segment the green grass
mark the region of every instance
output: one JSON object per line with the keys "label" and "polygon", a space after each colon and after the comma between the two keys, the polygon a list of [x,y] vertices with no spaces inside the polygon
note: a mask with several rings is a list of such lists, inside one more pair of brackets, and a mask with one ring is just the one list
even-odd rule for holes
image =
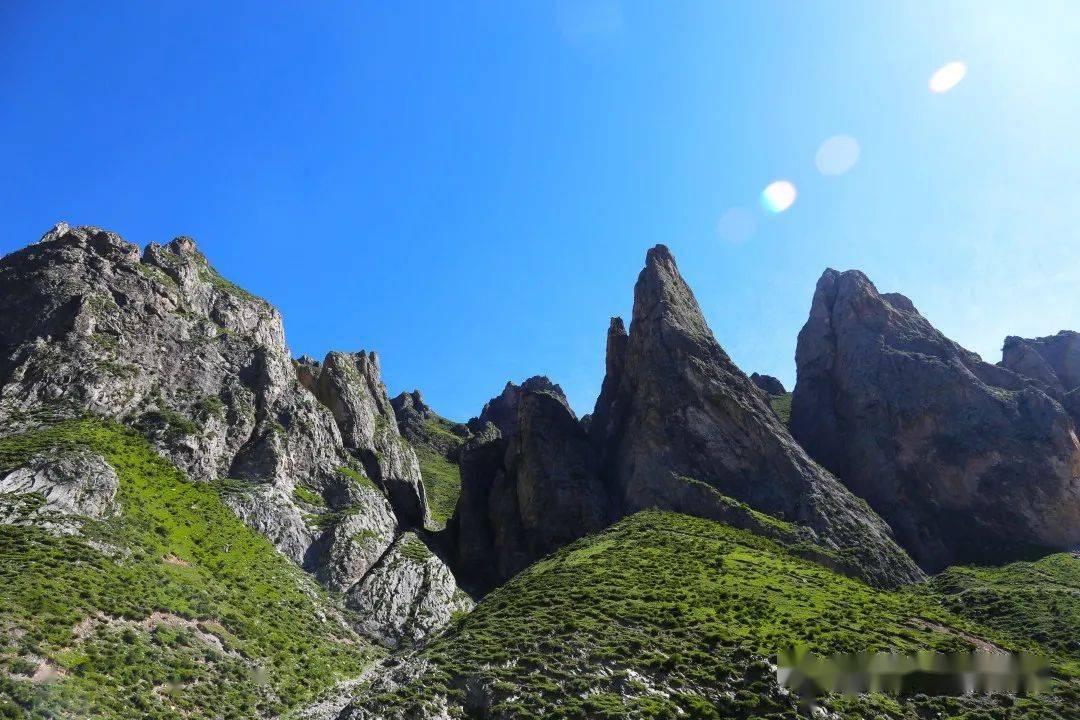
{"label": "green grass", "polygon": [[424,446],[415,447],[419,461],[422,479],[432,519],[438,526],[443,526],[453,513],[461,490],[461,480],[459,467],[434,450]]}
{"label": "green grass", "polygon": [[782,395],[771,397],[771,403],[772,407],[785,425],[789,425],[791,411],[792,393],[789,392]]}
{"label": "green grass", "polygon": [[[0,525],[0,717],[208,717],[239,718],[275,715],[308,700],[340,678],[357,674],[374,656],[369,646],[334,620],[327,595],[259,535],[242,524],[221,501],[218,486],[190,483],[179,470],[155,454],[141,436],[118,425],[90,420],[64,422],[39,431],[0,439],[0,473],[20,465],[30,456],[47,448],[85,446],[102,455],[119,474],[121,515],[113,521],[85,523],[83,537],[55,537],[38,528]],[[32,684],[25,675],[42,658],[59,677],[54,683]]]}
{"label": "green grass", "polygon": [[957,614],[977,620],[1024,644],[1037,645],[1080,662],[1080,558],[1066,552],[1046,557],[1036,562],[1017,562],[1001,567],[952,567],[932,579],[931,586],[945,607]]}
{"label": "green grass", "polygon": [[[947,611],[927,588],[894,593],[875,589],[796,556],[774,541],[714,522],[650,510],[627,518],[604,532],[583,539],[537,563],[495,591],[420,654],[431,663],[419,677],[397,689],[367,701],[390,718],[436,706],[438,697],[448,698],[452,714],[464,714],[465,688],[487,688],[493,717],[541,718],[791,718],[796,714],[795,700],[774,691],[766,679],[771,670],[761,659],[792,645],[807,646],[822,654],[876,649],[962,651],[972,648],[962,631],[1011,647],[1008,636]],[[1005,717],[995,698],[917,698],[901,703],[883,696],[832,700],[845,718]],[[1080,697],[1076,681],[1058,682],[1053,694],[1015,702],[1010,711],[1022,711],[1018,716],[1064,718]],[[921,620],[957,630],[938,632]]]}
{"label": "green grass", "polygon": [[323,497],[319,494],[307,488],[300,486],[295,486],[293,493],[294,499],[299,502],[318,508],[326,508],[326,503]]}

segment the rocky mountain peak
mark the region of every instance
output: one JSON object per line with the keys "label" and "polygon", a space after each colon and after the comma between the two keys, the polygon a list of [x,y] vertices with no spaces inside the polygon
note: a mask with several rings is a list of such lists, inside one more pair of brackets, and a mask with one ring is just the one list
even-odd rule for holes
{"label": "rocky mountain peak", "polygon": [[[1080,540],[1080,501],[1074,481],[1080,461],[1076,430],[1062,406],[1024,375],[988,363],[943,335],[902,294],[881,294],[862,272],[829,270],[819,279],[808,319],[799,334],[796,356],[798,379],[793,397],[790,426],[799,443],[890,522],[901,542],[927,570],[935,570],[953,562],[983,561],[1038,548],[1068,547]],[[1046,380],[1047,366],[1020,343],[1007,343],[1009,362]]]}
{"label": "rocky mountain peak", "polygon": [[910,560],[893,543],[887,525],[855,499],[830,474],[812,462],[790,436],[764,396],[726,354],[713,335],[692,292],[680,274],[668,248],[659,245],[649,251],[635,287],[632,322],[625,343],[615,322],[609,330],[609,347],[616,351],[591,423],[592,444],[600,450],[602,470],[620,513],[627,514],[652,506],[708,517],[724,513],[722,496],[730,496],[760,510],[811,527],[825,544],[863,553],[869,577],[877,583],[897,583],[920,577]]}

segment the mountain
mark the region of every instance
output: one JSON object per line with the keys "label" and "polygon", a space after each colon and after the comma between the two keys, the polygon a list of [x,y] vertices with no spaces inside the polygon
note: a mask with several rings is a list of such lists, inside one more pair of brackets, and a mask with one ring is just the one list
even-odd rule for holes
{"label": "mountain", "polygon": [[607,372],[590,427],[594,445],[599,449],[604,475],[621,515],[653,507],[723,520],[725,495],[810,530],[814,541],[849,556],[854,571],[876,584],[895,585],[918,580],[921,575],[908,557],[894,543],[888,526],[825,470],[812,461],[788,432],[764,396],[724,352],[709,329],[694,296],[680,274],[668,248],[658,245],[647,253],[646,264],[635,285],[632,322],[627,335],[620,320],[613,319],[608,337]]}
{"label": "mountain", "polygon": [[[1070,336],[1007,341],[1003,367],[987,365],[936,333],[901,295],[823,293],[799,342],[801,415],[790,424],[816,458],[904,440],[907,454],[867,456],[879,473],[875,504],[914,473],[931,490],[878,506],[898,530],[918,523],[950,557],[964,557],[980,533],[1014,531],[1015,541],[998,536],[1002,558],[1040,550],[1041,557],[1001,566],[950,566],[929,579],[893,540],[891,527],[850,489],[859,454],[835,466],[845,486],[795,442],[782,419],[790,394],[770,394],[767,377],[743,375],[718,344],[667,248],[653,247],[635,286],[631,328],[615,317],[608,328],[606,374],[593,414],[578,419],[558,384],[542,375],[506,384],[467,425],[444,419],[415,391],[389,399],[375,351],[330,352],[321,360],[291,357],[277,310],[219,276],[189,237],[140,250],[109,231],[60,224],[36,243],[0,259],[0,718],[489,718],[1035,718],[1075,720],[1080,701],[1079,558],[1023,534],[1058,520],[1073,524],[1056,455],[1076,429],[1068,413],[1073,383]],[[867,650],[1032,651],[1049,656],[1053,678],[1040,695],[827,695],[813,708],[779,685],[772,658],[793,644],[824,653]],[[978,502],[941,514],[939,487],[957,472],[934,453],[957,452],[980,483]],[[951,432],[920,446],[899,415],[867,413],[883,402]],[[847,387],[868,394],[849,426]],[[833,400],[816,421],[812,401]]]}
{"label": "mountain", "polygon": [[[790,424],[793,435],[814,458],[831,471],[890,523],[898,540],[928,572],[956,563],[991,562],[1071,548],[1080,543],[1080,445],[1075,424],[1054,394],[1048,394],[1044,377],[1036,381],[1006,368],[1021,367],[1019,342],[1008,346],[1006,367],[990,365],[937,331],[904,295],[880,293],[862,272],[827,270],[817,283],[809,318],[799,334],[796,356],[798,377],[793,397]],[[1047,343],[1023,344],[1041,358],[1038,348],[1054,359]]]}
{"label": "mountain", "polygon": [[403,532],[422,529],[427,512],[416,456],[399,435],[374,353],[331,353],[322,365],[290,359],[279,314],[273,307],[230,283],[216,272],[189,237],[140,250],[107,230],[60,224],[35,244],[0,259],[0,425],[5,435],[34,430],[59,419],[89,416],[120,422],[141,432],[159,453],[195,481],[220,487],[219,497],[249,526],[267,537],[286,557],[310,572],[329,590],[344,593],[347,608],[368,618],[390,601],[380,592],[412,593],[396,601],[404,610],[376,630],[366,618],[352,624],[386,644],[417,641],[446,622],[464,603],[450,572],[438,558],[396,562]]}
{"label": "mountain", "polygon": [[466,425],[451,421],[441,416],[428,406],[417,389],[410,393],[402,393],[391,400],[400,434],[414,449],[417,454],[421,476],[430,513],[430,520],[435,529],[442,529],[452,513],[459,497],[461,484],[459,462],[461,446],[472,436]]}
{"label": "mountain", "polygon": [[1077,423],[1080,423],[1080,372],[1080,333],[1072,331],[1061,331],[1056,336],[1028,339],[1011,336],[1006,338],[1003,348],[1003,358],[1000,365],[1028,377],[1041,384],[1042,389],[1061,403]]}

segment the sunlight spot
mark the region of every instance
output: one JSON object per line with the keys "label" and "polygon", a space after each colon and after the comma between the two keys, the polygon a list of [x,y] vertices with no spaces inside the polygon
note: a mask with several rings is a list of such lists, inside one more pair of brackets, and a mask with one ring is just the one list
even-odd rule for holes
{"label": "sunlight spot", "polygon": [[967,71],[967,67],[965,63],[960,61],[955,61],[946,64],[937,70],[930,79],[929,86],[931,92],[938,94],[946,93],[962,81],[965,76]]}
{"label": "sunlight spot", "polygon": [[724,212],[717,222],[717,229],[721,239],[732,244],[741,244],[749,240],[755,231],[757,223],[753,213],[744,207],[733,207]]}
{"label": "sunlight spot", "polygon": [[830,176],[842,175],[852,169],[859,159],[861,151],[860,146],[856,139],[847,135],[836,135],[825,140],[819,147],[815,157],[815,163],[817,168],[822,174]]}
{"label": "sunlight spot", "polygon": [[790,208],[795,201],[797,194],[794,184],[786,180],[778,180],[769,184],[761,193],[761,203],[766,210],[773,213],[781,213]]}

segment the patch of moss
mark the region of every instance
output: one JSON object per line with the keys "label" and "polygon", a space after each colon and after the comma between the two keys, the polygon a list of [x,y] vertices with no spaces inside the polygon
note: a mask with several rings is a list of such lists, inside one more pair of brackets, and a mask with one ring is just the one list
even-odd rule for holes
{"label": "patch of moss", "polygon": [[[121,514],[111,521],[84,524],[84,536],[54,536],[37,527],[0,525],[0,709],[11,716],[133,718],[198,717],[248,718],[276,715],[307,701],[340,678],[358,674],[375,651],[334,620],[329,597],[257,533],[245,526],[220,500],[218,487],[190,482],[179,470],[157,455],[137,432],[97,420],[79,420],[0,439],[0,473],[18,466],[34,455],[52,448],[86,447],[103,456],[118,473]],[[28,662],[39,661],[59,678],[55,683],[37,684],[22,676]]]}
{"label": "patch of moss", "polygon": [[319,494],[307,488],[298,485],[294,489],[293,496],[296,501],[318,508],[326,507],[326,503],[323,497]]}

